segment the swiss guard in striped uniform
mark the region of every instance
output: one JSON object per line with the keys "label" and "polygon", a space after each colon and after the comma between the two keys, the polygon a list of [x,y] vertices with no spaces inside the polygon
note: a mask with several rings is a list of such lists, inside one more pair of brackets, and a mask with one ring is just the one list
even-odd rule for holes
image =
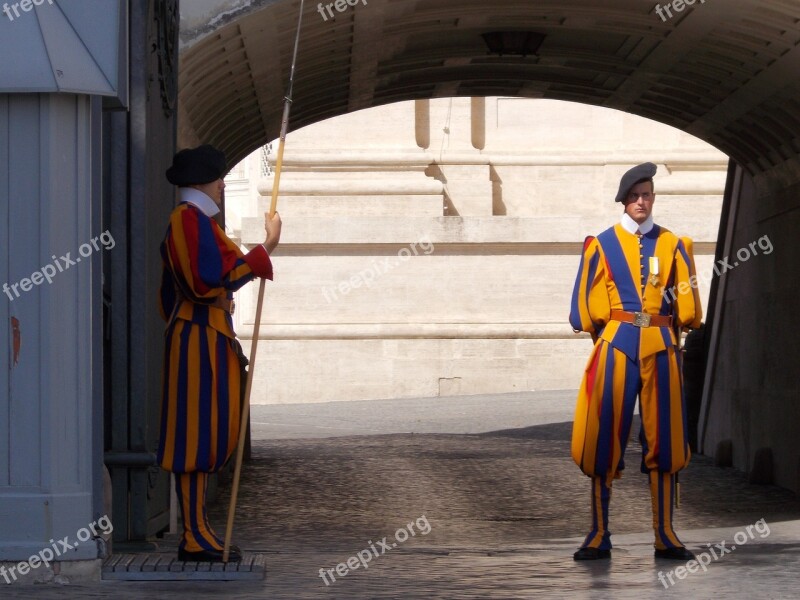
{"label": "swiss guard in striped uniform", "polygon": [[687,561],[695,557],[680,541],[671,524],[675,487],[674,474],[687,466],[690,458],[685,403],[683,395],[679,336],[684,329],[700,327],[701,311],[691,241],[655,224],[651,213],[655,197],[653,179],[657,165],[646,163],[631,169],[622,177],[616,200],[625,206],[620,222],[597,236],[586,239],[572,298],[570,322],[574,330],[591,333],[594,344],[578,395],[572,438],[572,458],[591,480],[592,525],[584,543],[574,556],[576,561],[610,558],[611,543],[608,525],[608,514],[613,479],[621,476],[636,400],[638,396],[642,423],[640,438],[643,449],[642,472],[648,475],[651,494],[656,557]]}
{"label": "swiss guard in striped uniform", "polygon": [[[183,516],[183,532],[179,547],[178,560],[221,561],[224,543],[211,529],[206,512],[207,475],[220,469],[236,449],[240,425],[240,390],[243,385],[238,357],[240,349],[235,338],[231,316],[232,293],[257,277],[272,279],[272,267],[269,255],[279,243],[282,222],[277,214],[266,222],[267,241],[244,254],[211,217],[219,213],[226,169],[225,155],[210,145],[179,151],[166,175],[169,182],[179,187],[179,203],[173,211],[161,249],[163,268],[160,302],[161,313],[166,322],[160,436],[158,459],[161,467],[175,474],[177,494]],[[242,560],[239,548],[231,547],[230,561]]]}

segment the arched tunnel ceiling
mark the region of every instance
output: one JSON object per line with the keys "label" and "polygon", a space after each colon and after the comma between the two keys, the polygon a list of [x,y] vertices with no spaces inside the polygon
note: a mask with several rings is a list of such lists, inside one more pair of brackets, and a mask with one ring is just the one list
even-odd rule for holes
{"label": "arched tunnel ceiling", "polygon": [[[800,151],[800,0],[701,0],[664,22],[655,12],[656,2],[637,0],[369,0],[324,21],[316,2],[306,1],[298,61],[290,130],[345,113],[401,100],[459,96],[517,96],[574,101],[623,110],[685,130],[713,144],[753,173],[789,166],[795,169]],[[210,24],[190,41],[182,31],[184,46],[180,57],[179,144],[215,143],[225,150],[232,165],[257,147],[278,136],[300,0],[254,0],[232,12],[228,22],[215,29]],[[489,55],[481,34],[487,31],[536,31],[546,36],[536,56],[522,57]]]}

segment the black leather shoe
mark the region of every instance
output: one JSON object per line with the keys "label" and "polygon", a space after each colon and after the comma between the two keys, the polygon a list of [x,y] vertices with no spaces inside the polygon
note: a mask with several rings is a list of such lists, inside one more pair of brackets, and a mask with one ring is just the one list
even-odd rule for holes
{"label": "black leather shoe", "polygon": [[688,561],[696,559],[695,555],[684,547],[674,547],[676,548],[656,549],[654,553],[655,558],[667,559],[672,560]]}
{"label": "black leather shoe", "polygon": [[580,549],[574,553],[573,557],[575,561],[580,561],[604,559],[611,559],[611,551],[608,549],[601,549],[589,547],[585,547]]}
{"label": "black leather shoe", "polygon": [[[223,558],[223,550],[204,550],[192,552],[180,549],[178,551],[178,561],[205,562],[222,562]],[[241,551],[237,546],[231,545],[229,553],[229,562],[240,562],[242,559]]]}

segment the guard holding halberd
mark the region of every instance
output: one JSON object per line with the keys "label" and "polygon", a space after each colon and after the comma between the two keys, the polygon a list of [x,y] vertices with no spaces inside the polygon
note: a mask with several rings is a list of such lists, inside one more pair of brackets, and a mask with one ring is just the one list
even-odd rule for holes
{"label": "guard holding halberd", "polygon": [[625,207],[620,222],[597,236],[586,238],[572,298],[570,322],[574,330],[589,332],[595,342],[578,395],[572,438],[572,457],[583,472],[592,479],[592,526],[582,546],[574,555],[575,561],[610,558],[612,545],[608,528],[609,505],[613,480],[621,476],[637,395],[641,413],[642,472],[649,475],[656,557],[686,561],[695,558],[677,537],[672,525],[676,473],[687,466],[690,458],[680,353],[680,338],[682,330],[699,327],[702,317],[691,242],[654,223],[651,211],[656,197],[653,179],[658,167],[647,162],[624,173],[615,199]]}
{"label": "guard holding halberd", "polygon": [[[168,181],[178,187],[179,204],[172,212],[161,250],[163,270],[160,298],[161,315],[166,321],[162,403],[158,461],[162,468],[175,474],[177,495],[183,518],[183,530],[178,550],[178,560],[198,562],[219,562],[223,560],[223,540],[216,535],[207,519],[206,500],[209,474],[218,471],[231,456],[237,445],[240,428],[241,389],[244,384],[238,357],[241,353],[231,319],[233,293],[257,277],[272,279],[273,271],[270,255],[280,241],[281,220],[278,214],[265,218],[266,241],[244,254],[212,217],[219,213],[227,168],[224,153],[209,145],[178,151],[166,174]],[[236,562],[242,559],[240,550],[233,546],[228,560]]]}

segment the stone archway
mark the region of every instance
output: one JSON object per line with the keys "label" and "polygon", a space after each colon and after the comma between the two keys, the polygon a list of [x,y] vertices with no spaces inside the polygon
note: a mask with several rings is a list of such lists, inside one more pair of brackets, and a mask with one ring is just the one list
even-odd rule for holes
{"label": "stone archway", "polygon": [[[798,391],[795,367],[800,354],[791,324],[796,303],[790,282],[800,271],[793,235],[800,224],[800,106],[796,74],[800,65],[800,9],[776,0],[737,0],[718,6],[708,3],[685,6],[666,19],[652,6],[631,0],[603,8],[578,1],[528,3],[509,0],[494,2],[441,0],[437,2],[371,0],[326,20],[311,5],[307,6],[295,93],[294,128],[363,108],[406,99],[500,95],[567,100],[619,109],[677,127],[714,145],[733,159],[717,256],[722,259],[768,234],[776,250],[758,269],[731,271],[711,292],[712,339],[706,380],[703,419],[705,451],[713,454],[718,443],[733,440],[733,464],[749,472],[754,469],[754,456],[772,452],[769,478],[797,491],[800,453],[793,439],[800,412],[793,400]],[[179,121],[180,145],[211,141],[224,149],[233,163],[277,134],[298,1],[227,2],[210,0],[229,9],[222,18],[182,33]],[[537,54],[527,57],[489,55],[481,33],[522,30],[543,35]]]}

